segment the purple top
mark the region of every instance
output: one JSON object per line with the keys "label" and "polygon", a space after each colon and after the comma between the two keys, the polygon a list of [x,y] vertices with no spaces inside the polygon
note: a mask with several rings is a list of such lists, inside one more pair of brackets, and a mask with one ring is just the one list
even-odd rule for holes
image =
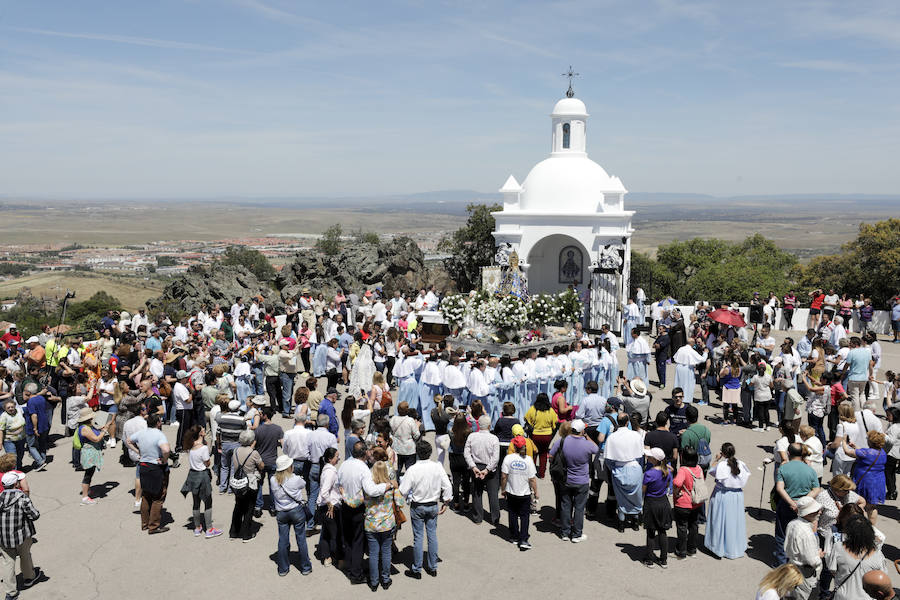
{"label": "purple top", "polygon": [[645,497],[661,497],[666,496],[670,485],[672,481],[672,477],[671,473],[664,477],[662,471],[656,468],[652,468],[644,473],[643,479],[643,483],[646,487]]}
{"label": "purple top", "polygon": [[[588,438],[577,436],[567,436],[563,440],[563,451],[567,467],[567,486],[587,485],[589,481],[589,467],[592,455],[598,451],[598,447]],[[555,456],[560,443],[558,439],[550,450],[550,455]]]}

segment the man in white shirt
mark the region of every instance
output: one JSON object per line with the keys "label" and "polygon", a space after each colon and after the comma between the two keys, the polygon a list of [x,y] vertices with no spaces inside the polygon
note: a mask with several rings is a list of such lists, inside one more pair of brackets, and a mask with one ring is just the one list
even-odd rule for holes
{"label": "man in white shirt", "polygon": [[527,440],[521,436],[517,436],[512,439],[511,445],[515,448],[515,453],[507,455],[502,462],[501,471],[501,493],[506,498],[509,517],[510,541],[516,543],[520,550],[527,550],[531,548],[529,541],[529,521],[533,496],[536,501],[539,497],[537,487],[536,468],[532,457],[527,455]]}
{"label": "man in white shirt", "polygon": [[363,566],[365,506],[365,497],[379,497],[395,487],[394,482],[375,484],[371,472],[365,461],[370,451],[367,448],[365,442],[359,441],[353,446],[352,457],[346,460],[338,470],[338,482],[341,489],[342,502],[341,509],[344,544],[348,551],[345,557],[348,565],[347,570],[351,583],[364,583],[367,579],[363,572]]}
{"label": "man in white shirt", "polygon": [[378,323],[382,323],[386,319],[387,311],[387,307],[379,296],[372,308],[372,314],[374,322]]}
{"label": "man in white shirt", "polygon": [[230,313],[230,319],[232,323],[236,322],[238,317],[243,307],[242,301],[241,297],[237,297],[234,304],[231,306]]}
{"label": "man in white shirt", "polygon": [[835,293],[833,289],[829,289],[827,295],[825,295],[823,302],[823,312],[827,317],[828,319],[832,319],[836,313],[837,309],[837,305],[840,299],[839,295]]}
{"label": "man in white shirt", "polygon": [[428,291],[425,295],[425,310],[437,310],[439,303],[439,299],[436,293],[435,294],[434,286],[431,286]]}
{"label": "man in white shirt", "polygon": [[[327,429],[331,419],[328,414],[320,414],[316,420],[318,426],[308,434],[307,441],[309,466],[308,478],[309,484],[307,488],[309,501],[312,506],[316,504],[320,487],[321,459],[328,447],[338,449],[338,441],[336,436]],[[310,518],[307,524],[307,531],[315,531],[315,520]]]}
{"label": "man in white shirt", "polygon": [[497,472],[500,456],[500,445],[499,438],[490,432],[491,419],[486,414],[478,418],[478,430],[467,437],[464,449],[464,457],[468,467],[473,472],[473,492],[472,496],[473,518],[474,523],[481,523],[483,519],[483,492],[487,491],[490,511],[489,522],[496,525],[499,520],[499,479]]}
{"label": "man in white shirt", "polygon": [[488,395],[489,391],[484,374],[486,367],[484,360],[478,360],[475,367],[470,370],[467,381],[467,386],[469,393],[469,398],[468,402],[470,405],[473,400],[477,399],[484,402]]}
{"label": "man in white shirt", "polygon": [[307,483],[306,488],[309,490],[308,480],[310,467],[308,437],[311,432],[306,427],[308,416],[306,413],[295,412],[294,418],[295,426],[284,434],[282,445],[282,452],[294,461],[293,470],[294,474],[303,477]]}
{"label": "man in white shirt", "polygon": [[770,335],[771,330],[770,326],[767,324],[762,326],[758,337],[756,346],[757,350],[761,351],[767,361],[771,359],[777,344],[775,338]]}
{"label": "man in white shirt", "polygon": [[812,590],[817,584],[822,565],[822,553],[819,548],[817,532],[819,517],[823,507],[815,500],[807,495],[796,500],[798,517],[788,523],[785,533],[784,550],[787,560],[798,568],[803,575],[804,581],[793,592],[791,597],[800,600],[806,600],[810,595]]}
{"label": "man in white shirt", "polygon": [[[147,416],[147,407],[146,403],[142,403],[140,407],[140,413],[125,422],[123,426],[122,437],[123,440],[129,440],[140,431],[147,428],[146,418]],[[131,448],[126,445],[130,460],[136,465],[135,484],[135,508],[140,508],[141,502],[141,490],[138,464],[140,460],[140,453]]]}
{"label": "man in white shirt", "polygon": [[439,463],[430,460],[433,447],[426,441],[420,439],[416,445],[417,462],[408,468],[400,482],[399,491],[410,503],[410,514],[414,538],[413,549],[413,563],[406,574],[414,579],[420,579],[423,566],[423,548],[426,537],[428,546],[427,560],[424,566],[425,571],[433,577],[437,575],[438,543],[436,531],[438,515],[443,514],[452,498],[452,488],[447,473]]}
{"label": "man in white shirt", "polygon": [[415,300],[413,306],[415,311],[425,310],[427,305],[426,292],[423,288],[419,293]]}

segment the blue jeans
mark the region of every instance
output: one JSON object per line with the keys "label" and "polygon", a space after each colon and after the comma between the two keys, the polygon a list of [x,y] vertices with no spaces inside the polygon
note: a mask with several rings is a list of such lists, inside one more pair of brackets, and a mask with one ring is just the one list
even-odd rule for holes
{"label": "blue jeans", "polygon": [[383,583],[390,581],[390,576],[392,553],[393,529],[387,531],[379,532],[365,531],[368,546],[369,560],[369,580],[370,584],[377,584],[379,581]]}
{"label": "blue jeans", "polygon": [[797,517],[797,513],[791,509],[789,505],[779,496],[777,501],[775,515],[775,540],[776,544],[775,555],[776,564],[779,566],[786,563],[787,559],[784,548],[787,524],[792,520]]}
{"label": "blue jeans", "polygon": [[219,491],[224,492],[227,488],[230,475],[232,456],[232,451],[240,447],[239,442],[223,442],[221,452],[220,468]]}
{"label": "blue jeans", "polygon": [[264,371],[261,366],[254,366],[252,370],[253,372],[253,378],[251,381],[251,390],[254,395],[263,395],[266,393],[265,386],[265,380]]}
{"label": "blue jeans", "polygon": [[280,373],[279,375],[281,384],[282,402],[282,414],[286,416],[291,416],[291,412],[293,388],[295,373]]}
{"label": "blue jeans", "polygon": [[820,440],[822,442],[823,446],[827,443],[824,430],[824,417],[817,417],[811,413],[807,413],[809,426],[814,428],[816,435]]}
{"label": "blue jeans", "polygon": [[255,386],[252,376],[242,376],[236,379],[236,396],[241,405],[246,405],[247,398],[253,393]]}
{"label": "blue jeans", "polygon": [[258,490],[255,508],[261,510],[264,505],[262,488],[263,490],[263,483],[267,483],[269,487],[269,491],[271,508],[274,510],[274,499],[272,496],[270,478],[276,473],[275,466],[270,466],[266,465],[264,469],[263,474],[263,480],[260,480],[258,486]]}
{"label": "blue jeans", "polygon": [[42,450],[40,439],[40,437],[36,435],[26,433],[26,441],[28,450],[35,462],[35,466],[40,465],[46,462],[46,454]]}
{"label": "blue jeans", "polygon": [[16,457],[16,470],[22,470],[22,462],[26,449],[26,438],[21,439],[16,441],[4,440],[3,445],[4,451],[11,454],[15,453]]}
{"label": "blue jeans", "polygon": [[587,500],[589,488],[589,483],[575,486],[565,485],[562,491],[561,506],[561,535],[565,537],[576,538],[581,536],[583,532],[584,511]]}
{"label": "blue jeans", "polygon": [[[308,482],[308,501],[311,506],[317,506],[317,502],[320,480],[320,474],[321,466],[319,462],[311,464],[309,469]],[[310,518],[307,524],[307,528],[311,530],[315,528],[315,518]]]}
{"label": "blue jeans", "polygon": [[438,504],[428,506],[420,505],[412,506],[410,512],[414,539],[413,546],[413,564],[411,568],[412,572],[419,572],[423,564],[423,528],[427,540],[428,548],[426,568],[432,571],[437,571],[438,545],[436,532],[437,526]]}
{"label": "blue jeans", "polygon": [[298,506],[288,511],[278,511],[276,518],[278,526],[278,543],[276,559],[279,573],[285,573],[289,571],[290,565],[289,559],[290,539],[290,530],[293,528],[300,556],[300,567],[301,573],[306,574],[312,570],[306,539],[306,531],[304,526],[305,516],[302,507]]}

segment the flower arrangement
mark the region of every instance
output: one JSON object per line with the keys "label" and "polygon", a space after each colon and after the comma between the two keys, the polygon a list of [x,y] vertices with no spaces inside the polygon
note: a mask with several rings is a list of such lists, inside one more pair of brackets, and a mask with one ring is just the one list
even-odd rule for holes
{"label": "flower arrangement", "polygon": [[527,316],[528,322],[537,327],[541,327],[553,322],[557,322],[557,315],[559,311],[559,303],[555,296],[548,294],[538,294],[531,297],[527,307]]}
{"label": "flower arrangement", "polygon": [[525,326],[528,320],[528,309],[526,303],[514,296],[505,296],[496,301],[496,307],[493,312],[494,317],[491,323],[495,326],[502,329],[519,329]]}
{"label": "flower arrangement", "polygon": [[577,294],[571,290],[567,290],[556,295],[557,305],[557,320],[563,323],[570,322],[576,323],[581,321],[583,310],[583,305]]}
{"label": "flower arrangement", "polygon": [[468,297],[464,294],[456,294],[445,297],[440,304],[440,309],[444,320],[452,326],[459,327],[463,322],[466,314]]}

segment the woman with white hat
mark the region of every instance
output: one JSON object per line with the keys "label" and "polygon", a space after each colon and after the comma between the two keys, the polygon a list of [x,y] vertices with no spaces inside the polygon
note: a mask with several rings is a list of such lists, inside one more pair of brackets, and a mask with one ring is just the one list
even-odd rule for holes
{"label": "woman with white hat", "polygon": [[[668,541],[667,531],[672,527],[672,510],[668,497],[668,491],[672,481],[671,475],[664,451],[659,448],[651,448],[644,451],[645,456],[651,467],[644,473],[642,486],[644,495],[643,520],[646,531],[646,555],[642,561],[645,566],[651,567],[656,563],[665,569],[667,565]],[[659,559],[655,555],[653,549],[654,541],[658,545],[660,554]]]}
{"label": "woman with white hat", "polygon": [[279,576],[286,576],[290,568],[289,554],[290,546],[290,530],[293,528],[300,556],[300,569],[302,575],[308,575],[312,570],[306,541],[307,503],[304,498],[305,482],[302,476],[293,473],[293,460],[288,455],[280,455],[276,460],[276,473],[270,477],[270,488],[275,508],[278,527],[278,542],[276,560]]}
{"label": "woman with white hat", "polygon": [[82,481],[82,496],[81,505],[93,505],[97,503],[96,499],[91,498],[89,493],[93,474],[102,467],[103,461],[102,451],[103,447],[103,440],[107,432],[110,420],[99,428],[94,427],[92,421],[95,414],[93,409],[86,406],[81,409],[77,420],[78,424],[73,439],[73,444],[81,444],[80,460],[84,473]]}

